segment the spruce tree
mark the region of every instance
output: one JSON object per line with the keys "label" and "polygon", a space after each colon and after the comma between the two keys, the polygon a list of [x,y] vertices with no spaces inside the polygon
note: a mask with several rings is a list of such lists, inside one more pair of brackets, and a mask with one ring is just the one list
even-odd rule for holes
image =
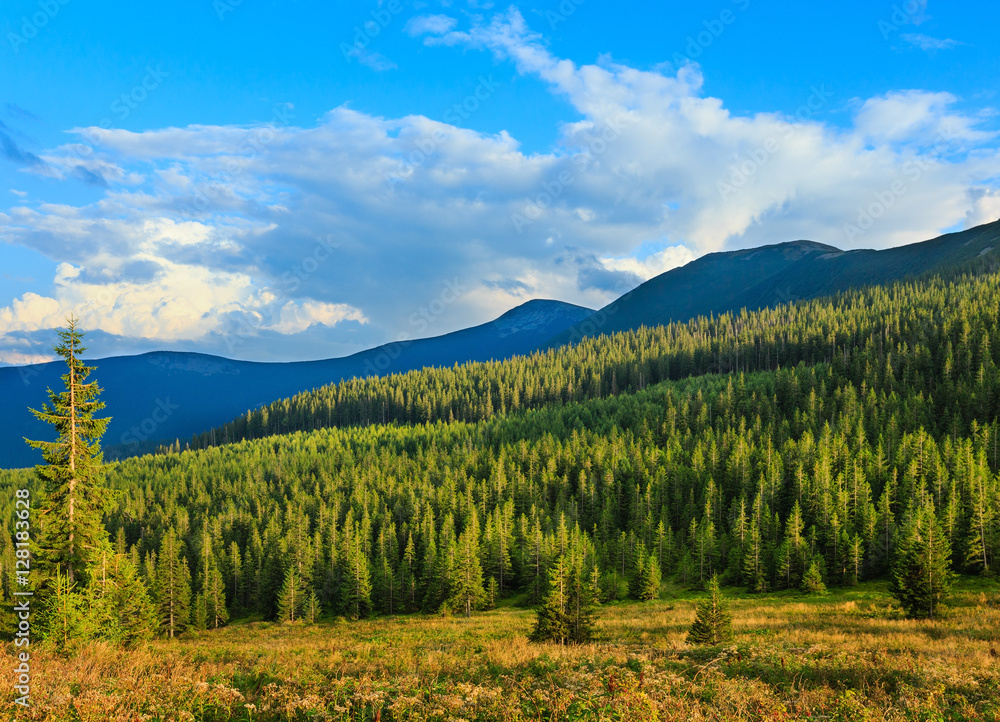
{"label": "spruce tree", "polygon": [[756,518],[753,518],[750,525],[746,543],[743,561],[743,572],[749,591],[754,592],[762,592],[767,590],[767,580],[765,575],[764,556],[764,551],[758,524]]}
{"label": "spruce tree", "polygon": [[106,551],[102,556],[101,564],[93,566],[93,578],[88,589],[88,603],[94,624],[95,637],[130,647],[149,640],[155,635],[157,628],[156,609],[138,570],[128,555]]}
{"label": "spruce tree", "polygon": [[[595,608],[599,603],[599,569],[595,564],[588,575],[583,551],[577,547],[570,565],[569,594],[567,601],[570,630],[569,641],[579,644],[590,642],[594,634],[595,622]],[[659,584],[657,577],[657,589]]]}
{"label": "spruce tree", "polygon": [[800,586],[801,592],[822,594],[827,591],[823,578],[821,560],[817,557],[812,560],[802,578]]}
{"label": "spruce tree", "polygon": [[318,596],[314,590],[310,590],[303,612],[303,619],[309,624],[315,624],[322,612],[322,607]]}
{"label": "spruce tree", "polygon": [[171,527],[162,539],[158,556],[155,574],[155,595],[157,603],[159,625],[168,638],[173,638],[189,626],[191,614],[191,573],[182,552],[183,543]]}
{"label": "spruce tree", "polygon": [[535,626],[530,636],[531,641],[539,642],[552,641],[562,645],[566,644],[570,636],[571,623],[567,610],[567,591],[566,587],[567,575],[566,560],[564,556],[560,556],[550,570],[550,590],[537,614]]}
{"label": "spruce tree", "polygon": [[912,509],[901,533],[891,573],[890,591],[899,601],[909,616],[933,618],[942,600],[949,591],[953,575],[950,569],[950,546],[936,516],[933,504],[929,496],[924,496],[917,507]]}
{"label": "spruce tree", "polygon": [[58,573],[65,578],[68,585],[83,591],[88,581],[88,568],[96,560],[108,536],[101,519],[109,496],[104,484],[100,442],[110,418],[97,419],[94,415],[106,406],[99,398],[101,390],[96,382],[86,382],[94,367],[85,366],[80,357],[86,350],[82,343],[84,333],[78,330],[78,319],[70,315],[65,329],[58,332],[60,342],[53,350],[66,362],[67,371],[62,377],[64,391],[47,390],[49,401],[39,410],[29,410],[36,418],[53,426],[57,434],[56,441],[28,441],[29,446],[41,450],[45,464],[36,466],[36,474],[43,483],[45,504],[38,538],[37,559],[43,588]]}
{"label": "spruce tree", "polygon": [[688,644],[709,645],[719,645],[732,638],[731,617],[723,602],[717,575],[713,575],[707,586],[708,597],[699,604],[696,611],[696,617],[689,631],[687,638]]}
{"label": "spruce tree", "polygon": [[204,590],[206,610],[206,627],[215,629],[226,624],[230,620],[226,602],[225,582],[221,571],[213,565],[210,569],[208,578]]}
{"label": "spruce tree", "polygon": [[638,599],[644,601],[650,601],[655,599],[659,596],[661,580],[661,572],[659,564],[654,555],[648,555],[645,564],[642,565],[640,578],[638,586]]}
{"label": "spruce tree", "polygon": [[553,641],[562,645],[571,643],[580,644],[590,641],[594,632],[594,609],[599,600],[598,584],[599,572],[596,566],[588,571],[583,550],[577,541],[568,551],[568,555],[560,555],[548,572],[550,590],[537,614],[535,626],[530,636],[531,640],[536,642]]}
{"label": "spruce tree", "polygon": [[350,537],[345,540],[345,546],[340,558],[342,581],[340,606],[344,615],[351,619],[365,618],[371,610],[371,583],[369,562],[364,554],[361,537],[353,532]]}
{"label": "spruce tree", "polygon": [[293,564],[286,573],[284,582],[278,597],[278,622],[294,622],[302,619],[305,608],[308,601],[308,593],[303,584],[301,577]]}
{"label": "spruce tree", "polygon": [[649,556],[646,552],[645,544],[641,540],[636,546],[631,572],[629,579],[629,596],[635,599],[642,599],[644,587],[648,585],[648,575],[647,564],[649,560]]}
{"label": "spruce tree", "polygon": [[[486,594],[483,584],[483,574],[479,555],[478,536],[478,525],[470,524],[460,537],[455,548],[455,564],[451,577],[449,604],[452,610],[464,613],[466,617],[470,617],[472,611],[481,608],[486,599]],[[475,520],[475,513],[470,519]]]}
{"label": "spruce tree", "polygon": [[69,583],[68,578],[63,576],[57,566],[54,578],[49,580],[47,592],[41,599],[41,607],[40,622],[46,639],[54,643],[57,649],[64,650],[76,642],[90,638],[93,631],[86,613],[84,597],[76,591],[75,585]]}

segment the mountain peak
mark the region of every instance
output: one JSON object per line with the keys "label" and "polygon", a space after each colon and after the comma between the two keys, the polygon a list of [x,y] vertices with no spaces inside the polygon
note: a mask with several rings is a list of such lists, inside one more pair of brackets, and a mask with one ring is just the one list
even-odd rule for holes
{"label": "mountain peak", "polygon": [[540,329],[546,326],[557,324],[570,317],[575,322],[593,313],[591,309],[560,301],[548,299],[533,299],[511,309],[492,322],[492,327],[503,337],[513,333],[518,333],[524,331]]}

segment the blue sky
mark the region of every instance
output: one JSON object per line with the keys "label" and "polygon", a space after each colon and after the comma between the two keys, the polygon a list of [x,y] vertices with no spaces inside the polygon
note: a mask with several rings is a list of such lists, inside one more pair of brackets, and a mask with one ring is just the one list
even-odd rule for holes
{"label": "blue sky", "polygon": [[[263,361],[339,356],[394,339],[442,333],[490,319],[531,298],[555,298],[597,308],[643,280],[708,252],[806,238],[846,248],[891,246],[1000,218],[997,130],[1000,6],[984,2],[842,2],[835,6],[755,0],[655,4],[583,0],[497,4],[485,2],[267,2],[263,0],[183,0],[154,6],[77,0],[13,1],[0,10],[0,364],[50,359],[51,331],[68,312],[80,314],[98,356],[170,347]],[[432,306],[443,311],[416,325],[414,315]]]}

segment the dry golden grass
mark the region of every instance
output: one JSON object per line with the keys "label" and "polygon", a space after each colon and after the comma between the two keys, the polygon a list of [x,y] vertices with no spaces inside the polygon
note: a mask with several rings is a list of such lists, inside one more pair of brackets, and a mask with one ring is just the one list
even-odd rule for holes
{"label": "dry golden grass", "polygon": [[[108,720],[571,720],[1000,720],[1000,608],[991,603],[998,590],[976,580],[956,595],[945,619],[932,622],[901,619],[882,590],[872,585],[814,600],[794,595],[731,599],[736,639],[728,649],[694,649],[683,641],[693,616],[694,597],[639,604],[607,605],[601,609],[597,643],[576,647],[531,644],[526,639],[534,617],[530,610],[504,609],[467,619],[414,616],[354,622],[336,621],[312,627],[244,624],[128,652],[94,645],[67,659],[39,649],[33,651],[32,705],[26,713],[9,704],[4,713],[21,720],[104,722]],[[9,670],[15,665],[8,648],[0,661]]]}

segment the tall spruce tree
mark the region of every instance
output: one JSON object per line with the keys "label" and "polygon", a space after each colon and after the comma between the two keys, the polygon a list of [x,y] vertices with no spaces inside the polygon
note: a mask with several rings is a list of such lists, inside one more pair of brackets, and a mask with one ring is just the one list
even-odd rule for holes
{"label": "tall spruce tree", "polygon": [[278,622],[294,622],[302,619],[309,600],[309,592],[294,564],[287,570],[284,582],[278,598]]}
{"label": "tall spruce tree", "polygon": [[161,542],[155,573],[155,595],[157,603],[159,621],[162,632],[171,639],[189,626],[191,614],[191,576],[189,566],[182,552],[183,541],[179,539],[174,529],[170,527]]}
{"label": "tall spruce tree", "polygon": [[478,534],[479,530],[474,511],[467,526],[454,546],[455,565],[451,575],[449,599],[449,606],[455,611],[464,613],[466,617],[470,617],[472,611],[481,608],[486,600],[486,594],[483,584],[483,576],[479,553]]}
{"label": "tall spruce tree", "polygon": [[26,441],[31,446],[41,451],[45,463],[36,467],[36,473],[45,488],[45,501],[38,539],[37,559],[43,589],[58,573],[66,578],[67,584],[83,591],[88,581],[88,568],[100,555],[102,546],[110,540],[101,519],[110,496],[104,484],[100,443],[110,418],[97,419],[94,415],[106,406],[99,398],[101,390],[96,382],[86,382],[93,367],[85,366],[80,357],[87,350],[82,344],[84,334],[78,328],[78,319],[71,315],[64,330],[58,332],[60,342],[53,349],[67,364],[67,372],[61,377],[65,390],[58,392],[48,389],[49,401],[39,410],[29,410],[36,418],[53,426],[57,434],[56,441]]}

